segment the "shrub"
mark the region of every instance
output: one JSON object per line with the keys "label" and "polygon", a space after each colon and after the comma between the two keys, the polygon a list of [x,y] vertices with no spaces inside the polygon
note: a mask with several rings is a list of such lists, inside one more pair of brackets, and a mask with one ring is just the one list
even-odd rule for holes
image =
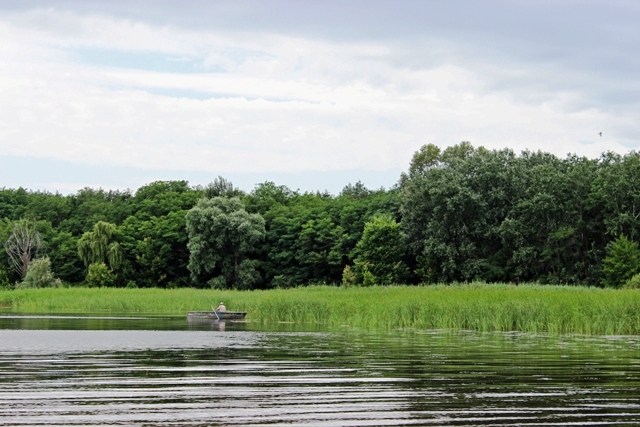
{"label": "shrub", "polygon": [[209,280],[207,283],[211,288],[212,289],[223,289],[227,288],[227,282],[224,276],[219,276]]}
{"label": "shrub", "polygon": [[51,263],[48,257],[38,258],[31,261],[28,268],[27,273],[23,281],[16,285],[16,289],[32,288],[61,287],[63,283],[58,279],[54,278],[51,268]]}
{"label": "shrub", "polygon": [[115,282],[116,278],[112,271],[107,267],[105,263],[93,263],[89,265],[87,274],[86,281],[89,287],[108,287],[112,286]]}
{"label": "shrub", "polygon": [[354,285],[357,281],[356,275],[355,274],[349,265],[348,265],[343,269],[342,282],[342,286],[347,287]]}
{"label": "shrub", "polygon": [[602,284],[606,287],[611,287],[616,288],[620,287],[632,278],[636,274],[640,271],[640,250],[637,242],[630,241],[624,236],[622,236],[607,245],[607,255],[603,262],[603,275]]}
{"label": "shrub", "polygon": [[640,274],[636,274],[630,279],[625,283],[624,288],[629,289],[640,289]]}
{"label": "shrub", "polygon": [[271,286],[275,288],[281,289],[285,289],[294,287],[294,284],[293,284],[288,276],[282,274],[280,275],[275,275],[272,281],[271,282]]}
{"label": "shrub", "polygon": [[375,275],[371,272],[366,264],[362,267],[362,275],[363,279],[362,282],[362,286],[373,286],[377,285],[377,281]]}

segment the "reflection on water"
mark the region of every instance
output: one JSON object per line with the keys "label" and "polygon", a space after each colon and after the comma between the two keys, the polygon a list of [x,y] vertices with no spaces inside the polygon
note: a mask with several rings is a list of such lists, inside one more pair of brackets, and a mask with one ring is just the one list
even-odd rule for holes
{"label": "reflection on water", "polygon": [[290,324],[257,330],[255,325],[240,323],[187,324],[185,318],[74,318],[0,317],[0,425],[118,425],[161,426],[262,425],[366,426],[443,425],[467,426],[528,425],[595,425],[640,424],[640,346],[634,337],[547,336],[515,333],[484,333],[433,331],[398,331],[387,333],[348,331],[296,331]]}

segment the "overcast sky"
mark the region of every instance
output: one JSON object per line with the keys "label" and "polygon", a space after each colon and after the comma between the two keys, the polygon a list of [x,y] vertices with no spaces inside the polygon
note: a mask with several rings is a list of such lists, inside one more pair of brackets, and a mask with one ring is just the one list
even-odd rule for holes
{"label": "overcast sky", "polygon": [[125,189],[161,179],[187,179],[193,184],[206,184],[220,174],[247,191],[266,179],[304,191],[327,190],[336,194],[346,183],[361,180],[369,187],[391,187],[407,167],[413,152],[428,142],[444,147],[468,140],[475,146],[549,151],[563,157],[570,152],[595,158],[606,149],[625,153],[640,146],[640,1],[454,1],[330,1],[184,1],[4,1],[0,2],[0,187],[22,187],[69,193],[86,186]]}

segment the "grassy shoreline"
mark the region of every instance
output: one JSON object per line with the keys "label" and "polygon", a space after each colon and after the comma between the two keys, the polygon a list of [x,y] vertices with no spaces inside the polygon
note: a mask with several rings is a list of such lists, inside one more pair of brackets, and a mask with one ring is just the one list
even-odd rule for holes
{"label": "grassy shoreline", "polygon": [[407,286],[356,288],[317,286],[284,290],[250,291],[229,291],[182,289],[65,288],[0,291],[0,306],[15,312],[44,313],[136,313],[180,315],[193,310],[209,310],[213,304],[223,301],[231,311],[247,311],[249,321],[263,323],[287,322],[304,323],[318,323],[334,326],[346,325],[365,328],[465,329],[483,331],[510,331],[593,334],[640,334],[640,291],[600,289],[596,288],[528,285],[523,286],[472,284],[456,286]]}

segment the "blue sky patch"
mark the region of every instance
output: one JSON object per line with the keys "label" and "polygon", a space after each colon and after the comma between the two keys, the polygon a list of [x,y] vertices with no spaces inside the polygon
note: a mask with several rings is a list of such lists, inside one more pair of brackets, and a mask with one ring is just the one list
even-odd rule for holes
{"label": "blue sky patch", "polygon": [[141,70],[158,72],[181,73],[195,73],[223,71],[210,68],[204,69],[203,63],[201,59],[187,56],[169,55],[165,53],[134,51],[125,51],[102,49],[79,49],[72,51],[72,56],[79,62],[89,65]]}
{"label": "blue sky patch", "polygon": [[[389,188],[397,184],[402,170],[396,169],[381,171],[361,169],[330,171],[278,172],[234,172],[179,170],[153,170],[120,165],[95,165],[75,163],[56,159],[0,155],[0,187],[13,188],[21,187],[32,190],[59,191],[64,194],[74,193],[86,186],[107,189],[134,190],[143,185],[159,180],[188,180],[191,185],[206,185],[220,175],[232,181],[235,186],[245,191],[251,191],[256,184],[271,180],[279,185],[285,185],[292,189],[304,192],[327,191],[336,195],[349,183],[363,182],[367,188],[376,189],[382,187]],[[22,174],[23,170],[30,170],[30,175]]]}

